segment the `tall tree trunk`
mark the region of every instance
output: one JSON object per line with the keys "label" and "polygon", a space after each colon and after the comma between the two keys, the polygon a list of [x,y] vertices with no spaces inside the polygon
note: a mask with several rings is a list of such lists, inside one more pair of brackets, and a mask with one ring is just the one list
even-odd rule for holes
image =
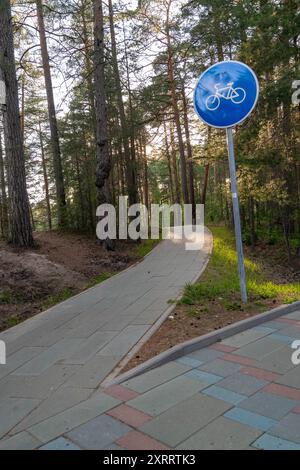
{"label": "tall tree trunk", "polygon": [[[96,172],[96,184],[98,191],[98,204],[111,203],[111,197],[109,187],[109,177],[111,169],[111,165],[108,142],[107,121],[107,112],[105,86],[104,43],[104,22],[103,15],[102,0],[94,0],[94,58],[95,62],[94,66],[95,72],[96,122],[96,134],[97,138],[96,147],[96,159],[97,163]],[[107,238],[105,245],[107,249],[114,249],[114,242]]]}
{"label": "tall tree trunk", "polygon": [[183,83],[182,88],[183,109],[184,121],[184,125],[186,140],[186,144],[188,160],[188,171],[189,193],[189,201],[192,206],[193,221],[196,222],[196,208],[195,199],[194,176],[194,172],[193,159],[192,148],[190,138],[190,134],[188,118],[188,105],[185,91],[185,87]]}
{"label": "tall tree trunk", "polygon": [[164,128],[164,132],[165,148],[167,159],[168,167],[169,179],[169,183],[171,200],[172,204],[176,203],[174,188],[173,177],[172,166],[170,148],[168,140],[167,130],[166,126],[166,122],[165,121],[163,122]]}
{"label": "tall tree trunk", "polygon": [[86,77],[88,89],[88,95],[90,110],[92,117],[93,127],[95,140],[96,142],[96,128],[95,105],[95,99],[93,79],[93,66],[91,58],[91,52],[90,54],[88,27],[86,15],[86,11],[88,7],[86,0],[81,0],[80,12],[82,23],[82,35],[84,50],[84,56],[86,71]]}
{"label": "tall tree trunk", "polygon": [[171,42],[170,27],[170,10],[172,5],[172,1],[169,2],[167,9],[166,31],[167,39],[168,71],[168,80],[171,94],[171,98],[176,128],[178,140],[181,166],[181,181],[184,203],[187,204],[189,203],[188,187],[187,180],[186,165],[185,152],[180,119],[179,107],[178,105],[176,87],[174,71],[173,50]]}
{"label": "tall tree trunk", "polygon": [[41,151],[42,163],[43,174],[45,189],[46,202],[47,212],[47,216],[48,226],[49,230],[52,230],[52,225],[51,208],[50,203],[49,188],[47,170],[46,166],[45,155],[43,139],[40,121],[39,123],[39,135]]}
{"label": "tall tree trunk", "polygon": [[208,162],[205,167],[205,171],[203,187],[202,191],[201,202],[204,206],[206,203],[206,198],[208,182],[209,175],[210,165]]}
{"label": "tall tree trunk", "polygon": [[171,157],[173,170],[175,185],[175,199],[174,197],[175,202],[180,204],[181,200],[181,195],[180,184],[179,180],[177,163],[176,152],[175,141],[173,128],[173,124],[171,121],[170,126],[170,135],[171,153]]}
{"label": "tall tree trunk", "polygon": [[0,80],[2,79],[6,87],[6,110],[4,113],[4,124],[5,146],[7,165],[7,176],[9,196],[10,212],[10,238],[13,245],[21,247],[30,247],[34,244],[30,219],[30,210],[26,184],[24,151],[22,139],[19,109],[18,89],[16,75],[14,51],[11,8],[9,0],[1,0],[0,7]]}
{"label": "tall tree trunk", "polygon": [[133,144],[131,149],[134,154],[131,154],[129,143],[129,130],[127,124],[125,111],[122,94],[122,90],[117,55],[117,51],[115,34],[114,23],[114,18],[112,0],[108,0],[109,9],[110,31],[111,37],[112,59],[117,97],[123,138],[124,154],[126,165],[126,175],[128,188],[129,202],[130,205],[137,203],[138,199],[138,194],[136,176],[136,171],[134,158],[135,150]]}
{"label": "tall tree trunk", "polygon": [[51,141],[53,157],[53,162],[56,190],[58,225],[61,229],[67,225],[66,216],[66,203],[64,181],[61,158],[61,155],[59,139],[56,114],[53,91],[51,74],[48,51],[46,37],[44,21],[42,0],[36,0],[37,13],[39,32],[41,50],[44,74],[47,97],[49,118],[51,137]]}
{"label": "tall tree trunk", "polygon": [[1,235],[5,238],[9,237],[8,236],[9,231],[8,216],[8,209],[6,189],[5,178],[5,174],[3,154],[2,141],[2,136],[0,132],[0,180],[1,202],[1,211],[0,215],[1,223]]}

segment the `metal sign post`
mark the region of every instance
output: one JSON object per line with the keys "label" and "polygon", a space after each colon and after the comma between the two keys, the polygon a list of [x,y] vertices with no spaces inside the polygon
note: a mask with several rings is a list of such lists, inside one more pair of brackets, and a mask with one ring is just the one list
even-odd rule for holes
{"label": "metal sign post", "polygon": [[227,136],[227,140],[229,159],[229,164],[231,184],[232,197],[235,232],[236,242],[236,246],[238,258],[238,263],[240,280],[240,284],[241,298],[243,303],[247,303],[247,299],[246,276],[245,271],[243,249],[240,216],[238,193],[237,185],[236,172],[236,168],[234,151],[234,147],[233,134],[232,128],[226,128]]}
{"label": "metal sign post", "polygon": [[241,296],[242,302],[247,303],[247,298],[246,279],[244,262],[242,238],[239,206],[234,149],[233,133],[232,128],[246,119],[253,110],[257,102],[259,93],[259,84],[256,75],[247,65],[237,61],[222,61],[208,68],[200,77],[195,88],[194,99],[194,103],[195,111],[203,122],[208,125],[215,128],[226,129],[229,161],[235,232],[239,271]]}

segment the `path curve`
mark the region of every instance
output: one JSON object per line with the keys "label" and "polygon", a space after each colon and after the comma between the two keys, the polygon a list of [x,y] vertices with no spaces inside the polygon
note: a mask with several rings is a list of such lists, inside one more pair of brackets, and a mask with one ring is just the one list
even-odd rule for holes
{"label": "path curve", "polygon": [[201,251],[186,251],[185,240],[167,240],[161,243],[142,261],[99,285],[72,298],[48,310],[1,334],[0,339],[5,341],[7,349],[7,365],[0,367],[0,446],[6,442],[13,442],[14,448],[34,448],[96,416],[112,406],[117,399],[106,395],[98,387],[135,345],[152,332],[153,328],[170,308],[169,300],[176,298],[180,295],[185,284],[196,281],[206,265],[212,249],[212,234],[205,229],[205,244]]}

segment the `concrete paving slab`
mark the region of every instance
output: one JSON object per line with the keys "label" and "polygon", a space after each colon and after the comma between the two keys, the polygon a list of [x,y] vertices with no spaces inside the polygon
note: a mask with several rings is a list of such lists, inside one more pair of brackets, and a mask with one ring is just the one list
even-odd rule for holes
{"label": "concrete paving slab", "polygon": [[152,389],[184,373],[189,370],[190,370],[191,366],[187,366],[184,364],[177,363],[177,361],[171,362],[150,371],[123,383],[123,385],[135,391],[140,393],[144,393],[151,389]]}
{"label": "concrete paving slab", "polygon": [[295,400],[263,392],[259,392],[254,395],[239,403],[239,407],[253,412],[273,419],[278,420],[282,418],[297,406],[298,402]]}
{"label": "concrete paving slab", "polygon": [[220,400],[199,394],[196,394],[190,398],[174,406],[141,427],[141,431],[166,444],[173,448],[180,443],[231,408],[229,404]]}
{"label": "concrete paving slab", "polygon": [[175,448],[182,450],[242,450],[248,446],[260,436],[262,432],[249,426],[239,423],[223,417],[219,417],[203,429],[199,431]]}
{"label": "concrete paving slab", "polygon": [[113,444],[118,439],[125,435],[133,429],[130,427],[109,416],[104,414],[91,420],[85,424],[74,429],[65,436],[68,437],[84,449],[95,450],[105,449],[109,445]]}
{"label": "concrete paving slab", "polygon": [[128,402],[129,405],[153,416],[159,415],[164,411],[198,392],[207,386],[207,383],[202,383],[197,380],[192,380],[184,376],[179,376],[153,389],[152,389]]}
{"label": "concrete paving slab", "polygon": [[73,429],[104,413],[106,411],[118,405],[121,401],[99,392],[97,395],[73,407],[28,428],[28,432],[44,443],[51,441],[57,437],[67,433]]}

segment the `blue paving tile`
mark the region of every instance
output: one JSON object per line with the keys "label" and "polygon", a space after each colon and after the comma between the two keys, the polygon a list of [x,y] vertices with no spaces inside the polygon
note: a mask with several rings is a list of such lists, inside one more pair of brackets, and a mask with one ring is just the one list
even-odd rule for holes
{"label": "blue paving tile", "polygon": [[240,422],[240,423],[248,425],[261,430],[266,431],[272,427],[277,424],[277,421],[265,417],[255,413],[250,412],[246,410],[236,407],[226,412],[224,416],[236,421]]}
{"label": "blue paving tile", "polygon": [[205,382],[209,384],[214,384],[218,382],[223,379],[223,377],[213,374],[198,370],[193,370],[186,372],[184,375],[190,378],[198,380],[202,382]]}
{"label": "blue paving tile", "polygon": [[174,361],[180,364],[186,365],[189,366],[196,368],[203,364],[204,363],[199,360],[195,359],[188,356],[184,356]]}
{"label": "blue paving tile", "polygon": [[258,449],[271,450],[300,450],[300,445],[293,442],[276,437],[266,434],[264,434],[253,443],[252,446]]}
{"label": "blue paving tile", "polygon": [[211,396],[224,401],[232,404],[236,404],[247,398],[246,396],[230,391],[214,385],[212,385],[212,386],[206,389],[201,391],[201,393]]}
{"label": "blue paving tile", "polygon": [[278,333],[273,333],[273,334],[268,337],[274,339],[275,339],[283,342],[288,344],[292,344],[292,343],[296,338],[291,337],[286,335],[282,335]]}
{"label": "blue paving tile", "polygon": [[41,450],[80,450],[80,448],[70,441],[62,437],[60,437],[46,444],[39,448]]}

